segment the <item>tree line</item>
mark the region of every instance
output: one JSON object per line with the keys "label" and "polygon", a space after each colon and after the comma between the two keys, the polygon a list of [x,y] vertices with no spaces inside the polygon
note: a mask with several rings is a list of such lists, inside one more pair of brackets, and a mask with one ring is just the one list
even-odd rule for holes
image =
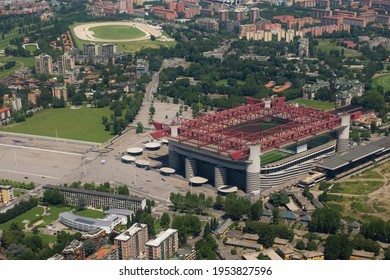
{"label": "tree line", "polygon": [[30,210],[35,207],[38,203],[38,199],[32,197],[28,200],[19,202],[13,208],[9,209],[4,213],[0,213],[0,224],[1,224],[5,223],[22,214]]}

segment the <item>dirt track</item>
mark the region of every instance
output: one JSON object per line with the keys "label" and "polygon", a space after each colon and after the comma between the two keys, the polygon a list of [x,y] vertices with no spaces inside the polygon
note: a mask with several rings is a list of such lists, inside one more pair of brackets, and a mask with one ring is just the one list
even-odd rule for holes
{"label": "dirt track", "polygon": [[[74,32],[77,37],[82,40],[94,42],[130,42],[146,40],[150,39],[151,35],[155,36],[157,38],[162,36],[161,32],[150,25],[142,23],[136,22],[101,22],[99,23],[93,23],[85,24],[74,27]],[[97,38],[94,37],[94,33],[89,29],[91,28],[101,26],[106,26],[109,25],[126,25],[137,28],[146,34],[145,36],[139,38],[127,39],[109,40]]]}

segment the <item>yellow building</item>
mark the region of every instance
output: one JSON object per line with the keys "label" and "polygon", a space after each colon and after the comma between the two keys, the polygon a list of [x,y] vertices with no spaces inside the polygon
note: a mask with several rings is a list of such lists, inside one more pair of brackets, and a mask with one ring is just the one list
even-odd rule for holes
{"label": "yellow building", "polygon": [[308,251],[303,254],[304,259],[307,260],[324,260],[324,254],[323,252],[315,251]]}
{"label": "yellow building", "polygon": [[4,186],[0,185],[0,203],[6,203],[13,200],[14,199],[14,195],[13,188],[12,186]]}

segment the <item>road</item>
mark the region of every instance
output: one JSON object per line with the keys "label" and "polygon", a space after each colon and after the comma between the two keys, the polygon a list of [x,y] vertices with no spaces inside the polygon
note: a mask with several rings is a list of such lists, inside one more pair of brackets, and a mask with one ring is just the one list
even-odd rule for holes
{"label": "road", "polygon": [[[163,69],[173,67],[177,67],[181,65],[184,65],[185,61],[182,59],[177,58],[173,59],[165,59],[162,64],[160,70],[152,75],[152,79],[146,87],[145,90],[145,94],[143,103],[137,116],[144,116],[149,114],[149,110],[152,102],[155,96],[153,96],[157,93],[159,82],[159,77],[160,73]],[[140,120],[143,124],[145,129],[146,128],[150,128],[150,125],[144,121],[142,121],[136,117],[135,121],[132,123],[137,124]]]}
{"label": "road", "polygon": [[43,194],[42,191],[42,185],[40,185],[29,191],[19,197],[15,198],[13,201],[8,203],[0,208],[0,213],[3,213],[10,209],[11,209],[20,201],[29,199],[30,196],[40,196]]}

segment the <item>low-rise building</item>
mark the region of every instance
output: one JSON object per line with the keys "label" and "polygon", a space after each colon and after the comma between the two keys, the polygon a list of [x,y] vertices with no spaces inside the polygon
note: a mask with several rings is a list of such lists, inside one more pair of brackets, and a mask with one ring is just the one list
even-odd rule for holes
{"label": "low-rise building", "polygon": [[61,254],[63,255],[65,260],[84,260],[85,258],[85,250],[83,242],[77,240],[73,240],[67,247],[65,247]]}
{"label": "low-rise building", "polygon": [[223,236],[225,233],[226,235],[226,233],[229,228],[231,224],[232,226],[233,221],[229,218],[225,220],[218,226],[218,227],[214,232],[215,235]]}
{"label": "low-rise building", "polygon": [[259,251],[263,249],[263,245],[258,243],[241,240],[233,239],[228,239],[225,243],[225,245],[230,246],[238,247],[246,249],[251,249]]}
{"label": "low-rise building", "polygon": [[0,108],[0,123],[3,124],[8,122],[11,118],[11,109],[8,107],[2,107],[4,108]]}
{"label": "low-rise building", "polygon": [[146,199],[138,197],[121,195],[102,192],[59,186],[47,185],[43,187],[44,190],[49,189],[54,189],[58,190],[63,194],[66,201],[69,205],[77,205],[82,200],[86,207],[101,208],[129,209],[135,211],[145,209],[146,205]]}
{"label": "low-rise building", "polygon": [[64,212],[59,215],[61,223],[71,228],[81,231],[88,232],[93,231],[97,229],[102,229],[108,234],[112,232],[117,225],[122,224],[127,222],[127,219],[123,220],[122,216],[114,215],[109,215],[102,219],[95,219],[76,215],[71,212]]}
{"label": "low-rise building", "polygon": [[181,260],[196,260],[196,251],[193,249],[179,249],[177,253],[177,257]]}
{"label": "low-rise building", "polygon": [[64,256],[60,254],[56,253],[58,254],[56,254],[46,260],[65,260]]}
{"label": "low-rise building", "polygon": [[118,255],[118,248],[116,245],[112,245],[106,244],[100,248],[94,253],[85,259],[88,260],[119,260]]}
{"label": "low-rise building", "polygon": [[137,59],[136,66],[136,74],[139,75],[148,74],[149,72],[149,62],[145,59]]}
{"label": "low-rise building", "polygon": [[294,251],[294,250],[286,246],[281,246],[277,248],[277,252],[282,259],[287,260],[291,260],[295,252]]}
{"label": "low-rise building", "polygon": [[324,253],[319,251],[308,251],[303,253],[303,258],[306,260],[324,260]]}
{"label": "low-rise building", "polygon": [[352,253],[350,257],[350,260],[372,260],[374,258],[375,254],[373,252],[369,252],[362,250],[352,250]]}
{"label": "low-rise building", "polygon": [[99,228],[95,229],[95,230],[87,232],[82,235],[81,240],[85,241],[87,240],[91,240],[95,246],[98,246],[100,244],[101,240],[105,238],[107,235],[105,230]]}

